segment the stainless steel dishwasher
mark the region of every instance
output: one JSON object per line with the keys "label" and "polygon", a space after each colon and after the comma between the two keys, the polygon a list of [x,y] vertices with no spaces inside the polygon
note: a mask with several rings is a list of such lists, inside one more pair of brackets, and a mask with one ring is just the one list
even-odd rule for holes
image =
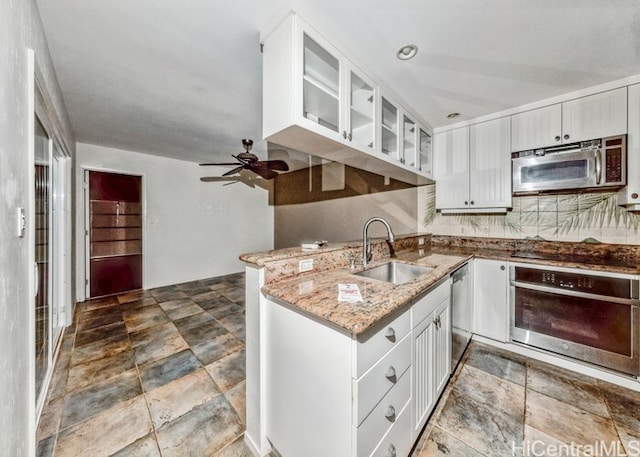
{"label": "stainless steel dishwasher", "polygon": [[451,373],[455,371],[456,367],[463,355],[472,335],[472,294],[469,264],[465,264],[452,273],[451,298],[452,334],[452,344],[451,348],[452,360]]}

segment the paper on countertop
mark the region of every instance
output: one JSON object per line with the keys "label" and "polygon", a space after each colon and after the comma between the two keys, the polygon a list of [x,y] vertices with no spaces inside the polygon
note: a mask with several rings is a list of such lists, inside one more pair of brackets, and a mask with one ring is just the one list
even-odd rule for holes
{"label": "paper on countertop", "polygon": [[356,302],[363,301],[363,299],[357,284],[338,284],[339,293],[338,297],[338,301],[351,302]]}

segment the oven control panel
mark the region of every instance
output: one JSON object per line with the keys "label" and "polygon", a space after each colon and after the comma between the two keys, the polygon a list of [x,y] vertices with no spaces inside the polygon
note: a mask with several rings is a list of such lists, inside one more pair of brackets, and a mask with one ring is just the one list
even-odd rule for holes
{"label": "oven control panel", "polygon": [[637,292],[632,291],[632,279],[616,278],[578,273],[559,272],[535,268],[519,267],[518,265],[515,269],[515,282],[526,283],[554,288],[605,296],[628,299],[637,298]]}

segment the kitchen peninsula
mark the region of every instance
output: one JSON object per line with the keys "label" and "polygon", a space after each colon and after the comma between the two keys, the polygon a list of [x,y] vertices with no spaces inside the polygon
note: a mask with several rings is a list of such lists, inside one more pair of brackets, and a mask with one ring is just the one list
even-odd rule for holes
{"label": "kitchen peninsula", "polygon": [[[313,252],[294,248],[241,256],[246,263],[247,375],[247,430],[245,438],[256,454],[263,455],[274,447],[282,456],[308,454],[315,448],[320,455],[407,455],[421,431],[451,373],[450,353],[451,349],[450,274],[462,265],[475,259],[474,280],[492,280],[491,300],[484,300],[480,294],[474,298],[473,332],[475,338],[639,390],[637,375],[631,378],[546,353],[514,345],[509,339],[509,264],[513,263],[562,269],[581,269],[637,278],[640,253],[635,246],[464,238],[418,234],[402,236],[393,243],[394,261],[433,268],[406,284],[396,285],[355,275],[362,267],[351,268],[353,260],[362,257],[361,242],[331,244]],[[338,284],[357,284],[363,301],[338,302]],[[373,244],[372,268],[390,261],[387,243],[380,241]],[[312,264],[310,271],[301,272],[301,260]],[[545,253],[556,252],[556,259],[536,258]],[[497,276],[486,275],[486,268],[495,269]]]}

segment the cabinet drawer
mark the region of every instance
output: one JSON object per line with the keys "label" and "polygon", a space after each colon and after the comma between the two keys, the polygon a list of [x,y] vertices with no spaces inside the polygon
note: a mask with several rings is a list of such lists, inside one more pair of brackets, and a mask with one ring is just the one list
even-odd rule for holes
{"label": "cabinet drawer", "polygon": [[370,455],[387,432],[399,418],[399,414],[403,411],[410,398],[410,370],[407,370],[401,377],[398,382],[384,397],[356,430],[357,438],[357,457],[367,457]]}
{"label": "cabinet drawer", "polygon": [[354,395],[355,403],[353,425],[357,426],[361,424],[368,415],[390,389],[396,385],[405,371],[409,368],[411,360],[411,338],[407,336],[402,340],[364,375],[359,379],[354,381]]}
{"label": "cabinet drawer", "polygon": [[407,311],[380,330],[364,342],[356,341],[356,372],[353,378],[359,378],[363,374],[379,360],[390,350],[394,348],[410,331],[410,313],[408,309]]}
{"label": "cabinet drawer", "polygon": [[450,296],[450,282],[448,278],[446,280],[431,290],[423,297],[418,300],[411,308],[411,320],[412,324],[411,327],[414,328],[436,309],[446,298]]}
{"label": "cabinet drawer", "polygon": [[411,409],[408,405],[400,414],[396,421],[376,448],[370,457],[404,457],[408,456],[413,444],[411,437]]}

